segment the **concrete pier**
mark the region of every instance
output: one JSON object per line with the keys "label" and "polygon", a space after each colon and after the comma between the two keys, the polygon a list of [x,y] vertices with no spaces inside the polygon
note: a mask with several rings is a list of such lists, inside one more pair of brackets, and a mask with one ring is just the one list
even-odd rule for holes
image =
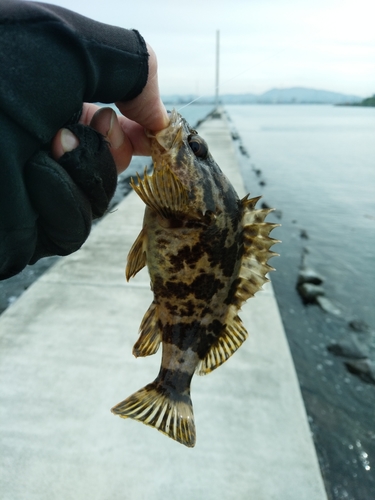
{"label": "concrete pier", "polygon": [[[222,367],[205,377],[194,376],[192,392],[197,431],[197,443],[194,449],[185,448],[151,428],[134,421],[121,419],[109,413],[112,406],[154,379],[159,370],[160,354],[142,359],[134,359],[132,352],[141,320],[152,299],[147,270],[143,270],[127,284],[124,275],[127,254],[141,227],[145,205],[132,193],[96,227],[81,250],[59,262],[30,287],[0,318],[0,496],[2,500],[107,500],[115,498],[125,500],[325,500],[326,496],[294,368],[272,288],[269,284],[243,307],[240,315],[249,333],[249,339]],[[245,194],[225,116],[205,121],[199,128],[217,162],[235,186],[240,196]],[[271,263],[277,267],[277,258]]]}

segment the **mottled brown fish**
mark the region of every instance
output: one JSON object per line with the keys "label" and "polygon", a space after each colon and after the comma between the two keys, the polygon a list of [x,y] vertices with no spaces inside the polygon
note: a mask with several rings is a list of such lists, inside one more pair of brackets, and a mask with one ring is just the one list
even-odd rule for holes
{"label": "mottled brown fish", "polygon": [[128,280],[147,264],[155,297],[141,323],[139,337],[132,351],[136,357],[154,354],[162,343],[162,358],[160,371],[155,381],[112,408],[112,412],[124,418],[132,418],[152,426],[186,446],[194,447],[196,436],[192,404],[190,396],[190,385],[193,373],[206,374],[224,363],[241,345],[248,334],[238,315],[241,305],[258,291],[267,280],[266,275],[273,268],[266,263],[275,253],[269,250],[276,241],[268,235],[277,224],[263,222],[271,209],[256,209],[255,206],[260,197],[240,200],[233,187],[213,159],[205,142],[177,112],[173,111],[170,116],[170,126],[151,137],[154,166],[152,177],[145,172],[142,180],[138,174],[138,184],[132,183],[133,188],[146,205],[143,227],[129,253],[126,274]]}

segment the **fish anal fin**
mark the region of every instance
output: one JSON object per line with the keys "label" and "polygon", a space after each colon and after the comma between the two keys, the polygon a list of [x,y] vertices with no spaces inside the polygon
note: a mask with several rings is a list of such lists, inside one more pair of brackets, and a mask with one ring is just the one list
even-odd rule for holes
{"label": "fish anal fin", "polygon": [[196,372],[200,375],[204,375],[209,373],[225,362],[242,344],[248,336],[248,334],[240,318],[236,315],[231,317],[215,343],[211,347],[209,351],[203,360],[201,360],[197,367]]}
{"label": "fish anal fin", "polygon": [[157,305],[153,302],[145,314],[140,326],[140,336],[133,348],[133,355],[136,357],[142,357],[152,355],[156,353],[160,345],[162,338],[162,332],[158,324]]}
{"label": "fish anal fin", "polygon": [[130,396],[128,398],[111,409],[112,413],[118,415],[122,418],[132,418],[155,428],[169,437],[188,447],[194,447],[196,439],[195,425],[192,405],[190,396],[186,395],[181,395],[164,390],[160,388],[159,384],[157,380]]}
{"label": "fish anal fin", "polygon": [[154,168],[153,174],[150,176],[147,172],[147,168],[145,168],[143,180],[137,172],[138,185],[131,179],[131,186],[148,207],[158,213],[161,217],[170,218],[184,212],[189,202],[188,192],[181,182],[173,173],[166,164]]}
{"label": "fish anal fin", "polygon": [[146,244],[146,229],[147,228],[143,227],[137,238],[131,248],[129,252],[127,260],[126,272],[126,276],[127,282],[131,278],[135,276],[146,264],[146,254],[145,250]]}

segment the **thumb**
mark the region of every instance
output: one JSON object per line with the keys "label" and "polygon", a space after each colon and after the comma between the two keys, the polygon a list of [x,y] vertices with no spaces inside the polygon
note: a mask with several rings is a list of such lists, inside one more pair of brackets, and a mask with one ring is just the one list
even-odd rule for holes
{"label": "thumb", "polygon": [[147,47],[149,54],[149,72],[147,82],[142,92],[137,97],[130,101],[124,102],[116,102],[116,105],[124,116],[138,123],[146,129],[156,132],[167,127],[169,123],[169,118],[164,105],[161,100],[158,83],[157,62],[156,54],[148,43]]}

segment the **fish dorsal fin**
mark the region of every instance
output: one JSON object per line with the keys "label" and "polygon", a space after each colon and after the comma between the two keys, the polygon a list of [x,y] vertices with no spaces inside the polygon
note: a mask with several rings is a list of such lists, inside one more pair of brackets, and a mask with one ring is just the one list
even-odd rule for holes
{"label": "fish dorsal fin", "polygon": [[133,348],[133,355],[136,357],[142,357],[154,354],[157,352],[162,338],[162,332],[158,324],[157,305],[153,302],[144,315],[140,328],[140,336]]}
{"label": "fish dorsal fin", "polygon": [[255,206],[260,197],[249,199],[247,196],[241,200],[242,214],[243,253],[241,259],[238,275],[234,279],[231,289],[230,305],[225,320],[225,326],[210,350],[197,368],[197,373],[202,375],[210,372],[222,364],[237,350],[247,337],[247,332],[238,316],[238,312],[244,302],[255,294],[268,280],[265,274],[275,269],[267,263],[270,258],[279,254],[270,251],[270,247],[280,241],[270,237],[269,234],[278,224],[264,222],[266,216],[274,209],[256,209]]}
{"label": "fish dorsal fin", "polygon": [[137,238],[131,248],[129,252],[127,260],[126,273],[126,278],[128,282],[130,278],[135,276],[146,264],[146,254],[145,250],[146,246],[146,229],[147,228],[143,227]]}
{"label": "fish dorsal fin", "polygon": [[153,168],[155,169],[151,176],[147,174],[147,167],[145,168],[143,180],[137,172],[138,185],[131,179],[130,183],[132,187],[147,206],[156,212],[161,216],[165,218],[170,218],[177,215],[185,210],[189,202],[188,194],[187,190],[173,173],[168,166],[164,165]]}
{"label": "fish dorsal fin", "polygon": [[198,365],[196,371],[200,375],[204,375],[209,373],[222,364],[236,351],[247,338],[248,334],[241,320],[238,316],[235,316],[231,322],[225,326],[225,327],[215,343],[211,346],[210,350],[206,356]]}

